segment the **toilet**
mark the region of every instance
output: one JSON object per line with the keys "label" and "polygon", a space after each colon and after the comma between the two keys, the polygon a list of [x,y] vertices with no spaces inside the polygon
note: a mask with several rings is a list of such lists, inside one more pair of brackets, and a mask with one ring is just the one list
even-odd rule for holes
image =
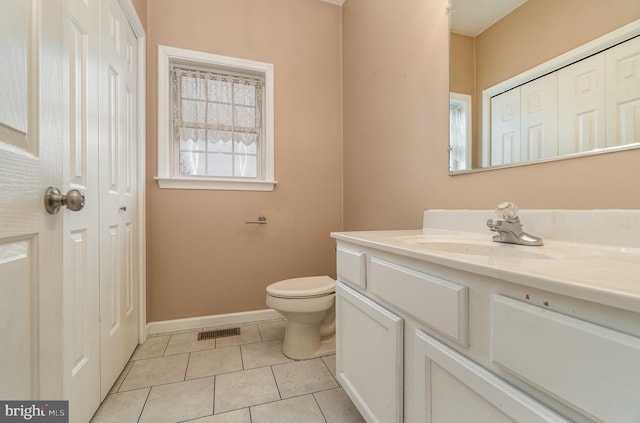
{"label": "toilet", "polygon": [[286,317],[287,321],[282,351],[287,357],[298,360],[314,358],[335,353],[335,280],[327,276],[314,276],[289,279],[273,283],[267,287],[266,304]]}

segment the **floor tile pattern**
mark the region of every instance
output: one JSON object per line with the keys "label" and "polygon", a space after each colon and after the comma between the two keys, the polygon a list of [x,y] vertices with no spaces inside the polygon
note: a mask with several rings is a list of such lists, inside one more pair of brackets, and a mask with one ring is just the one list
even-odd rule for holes
{"label": "floor tile pattern", "polygon": [[[285,324],[283,320],[241,325],[241,335],[197,341],[198,331],[176,333],[149,337],[145,343],[137,348],[128,364],[90,423],[273,423],[360,423],[364,421],[335,378],[335,355],[309,360],[293,361],[283,355],[281,350]],[[202,330],[221,329],[225,327],[215,327]]]}

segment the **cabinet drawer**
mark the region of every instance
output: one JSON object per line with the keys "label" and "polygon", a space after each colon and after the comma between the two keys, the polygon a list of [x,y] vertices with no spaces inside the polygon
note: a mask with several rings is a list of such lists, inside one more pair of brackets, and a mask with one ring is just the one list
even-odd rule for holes
{"label": "cabinet drawer", "polygon": [[337,247],[337,255],[336,259],[337,271],[337,275],[338,279],[349,284],[365,289],[366,287],[366,256],[364,252],[349,249],[342,247]]}
{"label": "cabinet drawer", "polygon": [[468,288],[464,286],[424,273],[373,257],[371,261],[370,270],[368,277],[369,290],[378,297],[390,304],[410,314],[419,321],[445,335],[463,346],[468,346]]}
{"label": "cabinet drawer", "polygon": [[497,295],[492,298],[493,318],[492,360],[503,368],[579,411],[598,421],[611,422],[640,422],[640,339],[635,337],[574,318],[546,309],[502,296]]}

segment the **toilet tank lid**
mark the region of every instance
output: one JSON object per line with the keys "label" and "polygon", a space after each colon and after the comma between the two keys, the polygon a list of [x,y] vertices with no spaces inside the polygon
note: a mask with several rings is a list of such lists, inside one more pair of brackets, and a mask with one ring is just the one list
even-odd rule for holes
{"label": "toilet tank lid", "polygon": [[335,280],[327,276],[314,276],[310,277],[305,277],[288,279],[273,283],[267,287],[267,294],[277,297],[313,297],[331,294],[335,292]]}

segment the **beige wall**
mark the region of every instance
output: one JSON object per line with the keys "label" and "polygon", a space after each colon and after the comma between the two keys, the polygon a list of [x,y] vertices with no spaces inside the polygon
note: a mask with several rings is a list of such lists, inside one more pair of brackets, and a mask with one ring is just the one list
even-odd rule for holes
{"label": "beige wall", "polygon": [[448,19],[446,13],[447,0],[407,0],[391,3],[386,0],[347,0],[343,7],[344,164],[345,208],[344,212],[345,230],[419,228],[421,221],[421,211],[428,207],[433,183],[430,179],[441,171],[446,176],[447,168],[448,100]]}
{"label": "beige wall", "polygon": [[146,32],[147,28],[147,0],[132,0],[133,5],[140,20]]}
{"label": "beige wall", "polygon": [[348,0],[343,7],[344,163],[344,221],[346,230],[420,228],[423,209],[443,208],[489,209],[507,198],[523,208],[640,208],[640,150],[636,150],[456,176],[447,175],[448,115],[448,19],[445,13],[447,0],[408,0],[391,4],[384,0]]}
{"label": "beige wall", "polygon": [[528,0],[522,6],[476,37],[476,66],[478,90],[483,90],[555,57],[582,45],[635,20],[640,19],[640,1],[636,0]]}
{"label": "beige wall", "polygon": [[475,90],[475,38],[455,33],[451,33],[450,40],[450,79],[449,84],[451,92],[473,95]]}
{"label": "beige wall", "polygon": [[[316,0],[153,0],[146,3],[148,46],[147,149],[147,280],[147,320],[152,321],[265,309],[265,286],[283,278],[325,274],[336,277],[334,243],[328,233],[342,229],[342,175],[340,11],[338,6]],[[158,44],[273,63],[275,67],[275,176],[278,183],[273,192],[196,191],[159,189],[153,178],[157,168],[156,69]],[[255,219],[262,214],[270,223],[261,226],[244,224],[245,219]]]}
{"label": "beige wall", "polygon": [[[475,134],[478,121],[480,107],[476,100],[480,97],[475,95],[476,91],[475,66],[475,38],[468,36],[455,33],[451,33],[449,53],[450,57],[449,76],[449,86],[451,92],[471,95],[471,111],[472,115],[471,134]],[[477,163],[481,149],[475,147],[478,137],[474,137],[472,151],[471,163]]]}

